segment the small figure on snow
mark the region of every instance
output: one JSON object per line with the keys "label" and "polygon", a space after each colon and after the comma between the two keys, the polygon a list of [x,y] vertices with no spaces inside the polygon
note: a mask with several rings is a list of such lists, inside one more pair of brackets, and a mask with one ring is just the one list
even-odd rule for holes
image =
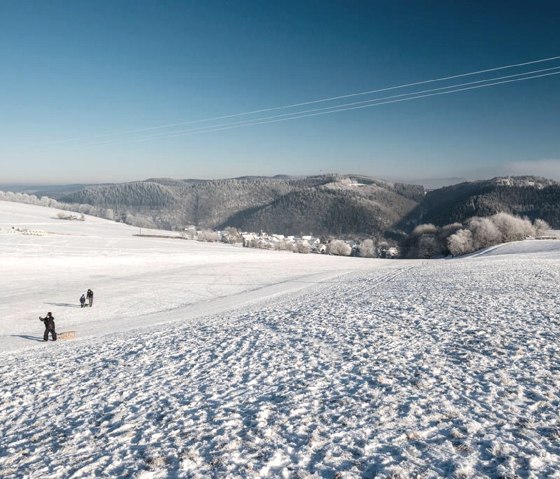
{"label": "small figure on snow", "polygon": [[94,294],[92,290],[88,288],[86,296],[88,300],[89,304],[89,307],[92,307],[93,301],[93,296]]}
{"label": "small figure on snow", "polygon": [[85,307],[86,299],[85,294],[82,294],[80,298],[80,303],[82,308]]}
{"label": "small figure on snow", "polygon": [[48,336],[50,332],[52,337],[53,342],[57,340],[57,335],[55,330],[55,326],[54,317],[53,317],[51,312],[48,312],[45,318],[39,317],[39,318],[45,325],[45,330],[44,335],[43,337],[44,341],[48,341]]}

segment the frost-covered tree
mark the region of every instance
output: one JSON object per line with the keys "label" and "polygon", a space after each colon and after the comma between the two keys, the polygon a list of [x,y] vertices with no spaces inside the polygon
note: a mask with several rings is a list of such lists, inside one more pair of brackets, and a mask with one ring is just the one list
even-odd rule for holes
{"label": "frost-covered tree", "polygon": [[502,212],[485,218],[477,217],[470,218],[467,222],[467,229],[461,231],[449,237],[448,246],[453,255],[465,254],[469,252],[478,250],[502,243],[522,240],[535,235],[540,228],[544,228],[548,229],[548,225],[541,220],[536,220],[534,226],[527,218],[521,218]]}
{"label": "frost-covered tree", "polygon": [[535,232],[537,236],[541,236],[546,235],[549,231],[551,229],[549,224],[545,221],[541,219],[536,219],[533,224],[535,231]]}
{"label": "frost-covered tree", "polygon": [[358,256],[363,257],[375,257],[376,255],[376,249],[374,241],[371,239],[364,239],[360,244],[358,248]]}
{"label": "frost-covered tree", "polygon": [[493,218],[489,218],[473,217],[467,221],[468,228],[472,234],[472,249],[477,250],[489,247],[498,244],[502,242],[502,234],[492,219]]}
{"label": "frost-covered tree", "polygon": [[473,239],[471,231],[467,229],[462,229],[451,235],[448,239],[448,246],[449,250],[453,256],[457,256],[469,253],[473,251]]}
{"label": "frost-covered tree", "polygon": [[233,244],[240,243],[244,240],[243,239],[240,233],[237,229],[238,228],[230,227],[226,227],[223,232],[222,237],[222,241],[226,243]]}
{"label": "frost-covered tree", "polygon": [[110,208],[108,208],[104,210],[103,215],[106,219],[113,221],[115,218],[114,210]]}
{"label": "frost-covered tree", "polygon": [[38,204],[41,206],[48,207],[54,206],[55,204],[55,200],[53,200],[50,198],[46,196],[42,196],[40,199]]}
{"label": "frost-covered tree", "polygon": [[447,256],[451,254],[448,247],[448,239],[451,235],[455,233],[464,227],[461,223],[451,223],[440,228],[438,234],[438,239],[440,246],[441,256]]}
{"label": "frost-covered tree", "polygon": [[348,256],[352,253],[352,249],[350,245],[341,240],[331,240],[327,246],[327,249],[330,254],[344,256]]}
{"label": "frost-covered tree", "polygon": [[517,217],[507,213],[501,212],[488,217],[472,217],[467,220],[464,227],[459,223],[455,223],[439,228],[431,224],[420,225],[416,227],[403,244],[407,249],[409,257],[418,257],[427,258],[449,253],[456,256],[496,245],[501,243],[526,239],[549,229],[548,224],[541,220],[535,220],[534,225],[526,218]]}
{"label": "frost-covered tree", "polygon": [[219,241],[219,235],[217,232],[209,230],[202,230],[198,232],[197,237],[197,241],[206,242],[215,242]]}
{"label": "frost-covered tree", "polygon": [[496,225],[502,236],[502,242],[507,242],[523,240],[530,236],[535,236],[535,230],[529,220],[516,217],[506,213],[497,213],[491,217],[492,222]]}
{"label": "frost-covered tree", "polygon": [[438,233],[438,227],[432,224],[422,224],[415,227],[411,234],[413,236],[420,236],[428,234],[435,235]]}
{"label": "frost-covered tree", "polygon": [[126,213],[124,220],[124,222],[130,225],[142,228],[154,228],[155,226],[151,219],[140,215],[135,215],[131,213]]}
{"label": "frost-covered tree", "polygon": [[311,252],[311,249],[308,243],[303,241],[300,241],[295,244],[293,251],[299,253],[303,254],[307,254]]}
{"label": "frost-covered tree", "polygon": [[452,223],[444,226],[440,228],[439,232],[439,236],[444,239],[445,239],[454,234],[461,229],[463,229],[463,225],[461,223],[455,222],[457,223]]}

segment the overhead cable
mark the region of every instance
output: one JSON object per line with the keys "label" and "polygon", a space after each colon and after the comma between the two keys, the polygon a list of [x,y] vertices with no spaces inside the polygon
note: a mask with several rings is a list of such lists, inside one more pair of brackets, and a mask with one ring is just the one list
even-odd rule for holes
{"label": "overhead cable", "polygon": [[480,75],[486,73],[502,70],[516,68],[534,64],[559,60],[560,56],[552,57],[497,67],[432,79],[415,82],[377,89],[341,95],[314,100],[267,108],[232,114],[179,122],[143,128],[118,131],[86,138],[72,138],[64,140],[57,140],[56,143],[62,143],[76,141],[81,141],[92,139],[146,132],[160,129],[173,128],[186,125],[200,123],[223,120],[233,118],[252,115],[315,104],[334,101],[353,97],[370,95],[398,89],[408,88],[425,84],[446,81],[469,76]]}
{"label": "overhead cable", "polygon": [[[376,99],[354,102],[316,109],[312,109],[242,121],[211,126],[189,129],[177,132],[104,142],[82,145],[82,147],[88,147],[103,146],[113,144],[130,143],[207,133],[257,125],[279,122],[360,109],[443,95],[515,82],[518,82],[560,74],[560,67],[554,67],[521,74],[517,74],[470,82],[414,92],[384,97]],[[534,74],[546,71],[550,73]],[[521,76],[523,78],[513,78]]]}

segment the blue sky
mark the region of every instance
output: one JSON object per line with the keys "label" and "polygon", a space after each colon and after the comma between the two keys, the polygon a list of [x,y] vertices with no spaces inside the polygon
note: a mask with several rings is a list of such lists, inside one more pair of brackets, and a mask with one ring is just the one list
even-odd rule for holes
{"label": "blue sky", "polygon": [[[560,75],[326,115],[226,129],[194,130],[371,98],[375,95],[201,123],[189,122],[400,85],[560,55],[559,1],[489,1],[485,2],[320,0],[276,1],[0,1],[0,182],[25,182],[50,183],[127,181],[152,177],[205,178],[283,174],[304,175],[325,172],[356,173],[401,180],[458,176],[472,178],[506,174],[539,174],[560,179]],[[510,70],[415,87],[419,90],[559,66],[560,59]],[[379,93],[378,97],[414,91],[409,89]],[[173,127],[151,128],[186,122]]]}

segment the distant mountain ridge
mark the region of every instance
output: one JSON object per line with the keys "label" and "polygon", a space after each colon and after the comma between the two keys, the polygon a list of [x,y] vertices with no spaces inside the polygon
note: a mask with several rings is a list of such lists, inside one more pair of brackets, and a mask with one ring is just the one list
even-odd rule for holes
{"label": "distant mountain ridge", "polygon": [[474,216],[486,216],[501,211],[534,218],[539,217],[547,221],[554,227],[560,228],[560,182],[535,177],[501,177],[482,181],[466,182],[429,191],[422,186],[388,182],[367,176],[330,174],[317,176],[299,177],[280,175],[272,177],[245,177],[215,180],[153,178],[143,181],[85,187],[58,197],[59,201],[113,209],[117,217],[125,219],[127,213],[148,219],[154,226],[175,229],[191,224],[201,228],[221,229],[227,226],[233,226],[246,231],[263,231],[287,234],[309,234],[329,236],[370,236],[400,238],[420,223],[433,223],[440,226]]}

